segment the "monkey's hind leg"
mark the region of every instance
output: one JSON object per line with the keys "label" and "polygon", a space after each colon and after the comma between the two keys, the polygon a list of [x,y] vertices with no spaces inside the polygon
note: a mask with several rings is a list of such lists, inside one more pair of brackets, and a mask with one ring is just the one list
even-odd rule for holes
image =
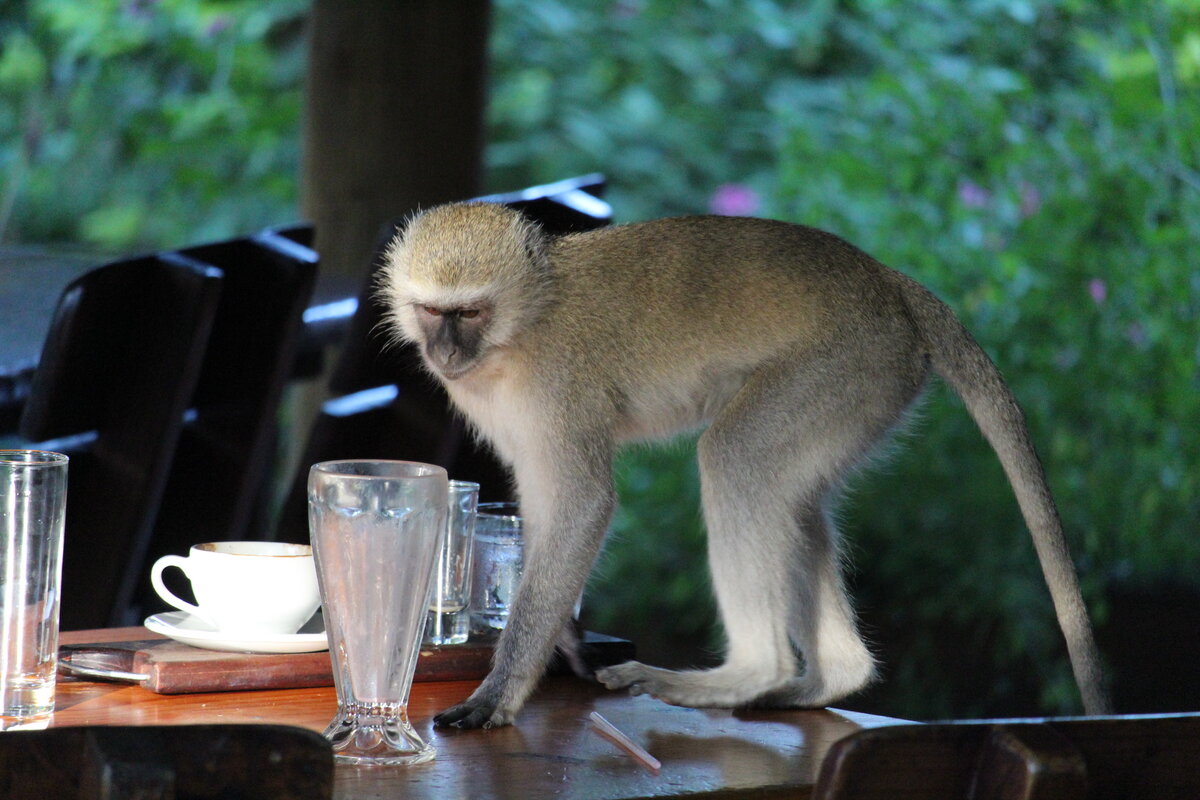
{"label": "monkey's hind leg", "polygon": [[802,572],[789,619],[789,630],[792,641],[806,659],[802,675],[787,680],[755,698],[750,705],[767,708],[817,708],[826,706],[859,690],[872,681],[876,673],[874,660],[860,636],[842,578],[837,548],[837,533],[829,514],[820,502],[801,509],[799,519],[805,546],[801,548]]}
{"label": "monkey's hind leg", "polygon": [[[796,674],[797,664],[787,638],[787,587],[791,584],[789,547],[773,535],[753,540],[747,533],[762,526],[772,527],[789,524],[786,509],[776,509],[775,519],[769,519],[769,510],[759,503],[757,519],[743,518],[735,523],[738,509],[729,509],[711,501],[712,479],[703,471],[706,518],[709,526],[709,554],[714,586],[729,642],[726,662],[715,669],[675,671],[630,662],[597,672],[597,678],[611,689],[628,688],[632,694],[647,694],[671,704],[698,707],[733,707],[746,704],[758,695],[777,686]],[[733,536],[725,535],[735,526],[741,529]],[[754,491],[747,485],[743,491]]]}
{"label": "monkey's hind leg", "polygon": [[[627,688],[634,694],[648,694],[671,704],[699,707],[760,706],[802,708],[822,707],[865,686],[875,674],[874,660],[859,635],[842,583],[833,532],[818,501],[798,514],[783,504],[773,515],[766,509],[770,498],[740,495],[758,509],[746,512],[740,526],[720,522],[727,513],[706,502],[711,569],[717,597],[728,640],[726,663],[711,670],[675,671],[630,662],[596,673],[608,688]],[[801,675],[793,646],[804,654],[805,667]]]}
{"label": "monkey's hind leg", "polygon": [[[865,370],[834,352],[808,359],[803,370],[785,367],[755,376],[725,408],[700,440],[700,463],[711,572],[728,644],[725,664],[711,670],[674,672],[632,662],[599,672],[597,677],[610,688],[628,688],[679,705],[732,707],[750,705],[822,707],[865,686],[875,675],[874,659],[859,634],[843,583],[835,531],[824,508],[841,477],[897,419],[917,392],[923,377],[918,363],[910,373],[880,381],[877,371]],[[803,673],[793,647],[804,656]],[[841,382],[829,387],[830,375]]]}

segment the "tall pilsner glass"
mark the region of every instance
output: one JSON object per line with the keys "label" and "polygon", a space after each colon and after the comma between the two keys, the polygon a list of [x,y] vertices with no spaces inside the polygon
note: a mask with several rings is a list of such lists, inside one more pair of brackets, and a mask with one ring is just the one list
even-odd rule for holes
{"label": "tall pilsner glass", "polygon": [[28,450],[0,450],[0,730],[46,727],[54,707],[59,626],[59,604],[67,479],[68,456],[56,453]]}
{"label": "tall pilsner glass", "polygon": [[310,469],[308,489],[311,540],[316,560],[338,702],[338,713],[323,734],[331,740],[337,761],[364,764],[415,764],[434,758],[434,749],[420,738],[408,722],[407,705],[429,601],[432,573],[447,512],[448,478],[444,468],[407,461],[349,461],[320,462]]}

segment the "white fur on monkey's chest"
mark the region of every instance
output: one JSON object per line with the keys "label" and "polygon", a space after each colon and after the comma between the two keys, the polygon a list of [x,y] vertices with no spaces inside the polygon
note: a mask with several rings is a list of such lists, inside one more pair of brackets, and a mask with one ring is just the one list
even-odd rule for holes
{"label": "white fur on monkey's chest", "polygon": [[503,460],[511,464],[518,458],[521,449],[529,440],[529,434],[539,428],[543,420],[543,412],[534,406],[528,393],[519,390],[521,382],[511,369],[491,370],[486,366],[476,373],[469,374],[462,379],[443,382],[453,403],[477,431],[492,445]]}

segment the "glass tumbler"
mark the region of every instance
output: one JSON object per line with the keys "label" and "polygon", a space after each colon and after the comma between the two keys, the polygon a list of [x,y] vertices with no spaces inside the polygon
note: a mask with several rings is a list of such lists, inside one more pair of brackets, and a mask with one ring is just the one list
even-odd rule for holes
{"label": "glass tumbler", "polygon": [[465,643],[469,639],[471,578],[477,501],[480,488],[479,483],[451,480],[449,484],[449,501],[447,522],[439,550],[424,639],[426,643],[438,645],[452,645]]}
{"label": "glass tumbler", "polygon": [[30,450],[0,450],[0,730],[45,727],[54,709],[59,628],[61,570],[67,484],[68,457],[58,453]]}
{"label": "glass tumbler", "polygon": [[412,462],[350,460],[317,463],[310,470],[308,485],[310,532],[318,573],[339,711],[323,733],[332,743],[336,761],[360,764],[416,764],[433,759],[435,749],[420,738],[408,720],[407,705],[430,597],[432,573],[447,512],[447,472],[440,467]]}
{"label": "glass tumbler", "polygon": [[475,544],[473,584],[471,596],[471,615],[477,628],[483,632],[495,632],[506,627],[511,604],[520,582],[523,566],[523,521],[516,503],[483,503],[478,506],[475,531]]}

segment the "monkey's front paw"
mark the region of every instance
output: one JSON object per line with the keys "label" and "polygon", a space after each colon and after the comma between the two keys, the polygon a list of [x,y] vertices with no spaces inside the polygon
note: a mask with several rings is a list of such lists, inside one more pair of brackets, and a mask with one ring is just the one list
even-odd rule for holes
{"label": "monkey's front paw", "polygon": [[463,729],[489,729],[513,723],[514,714],[506,710],[498,708],[492,703],[469,700],[441,712],[433,718],[436,727],[453,727]]}

